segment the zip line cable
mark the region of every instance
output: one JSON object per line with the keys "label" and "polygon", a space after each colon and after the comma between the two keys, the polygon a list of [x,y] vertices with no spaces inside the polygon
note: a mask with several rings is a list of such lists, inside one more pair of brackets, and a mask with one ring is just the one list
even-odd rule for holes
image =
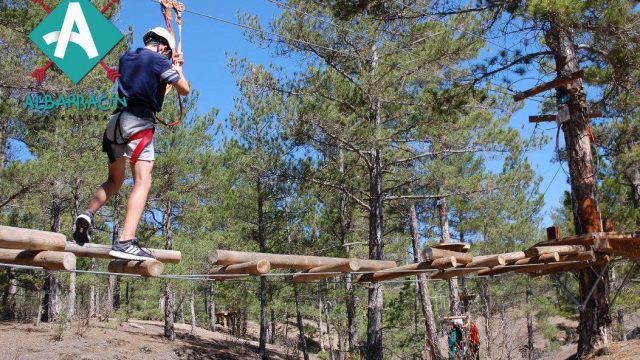
{"label": "zip line cable", "polygon": [[[371,58],[352,53],[342,50],[295,38],[259,28],[254,27],[218,17],[201,12],[186,9],[182,12],[188,13],[208,19],[248,30],[273,36],[281,39],[283,43],[282,39],[313,47],[319,48],[338,53],[348,57],[356,58],[367,61],[371,61]],[[491,85],[496,87],[505,89],[510,92],[504,94],[512,96],[516,93],[514,90],[492,83],[487,80],[486,82]],[[159,4],[159,0],[150,0],[151,2]],[[444,78],[440,76],[441,80],[450,80]],[[308,14],[309,17],[314,15]],[[272,0],[266,0],[272,2]]]}
{"label": "zip line cable", "polygon": [[[249,30],[273,36],[293,42],[306,45],[311,47],[315,47],[334,52],[342,54],[346,56],[355,57],[369,62],[372,59],[331,47],[330,47],[283,35],[259,28],[254,27],[236,22],[211,15],[196,11],[186,9],[182,12],[188,13],[223,23],[235,26]],[[159,0],[150,0],[152,2],[160,4]]]}

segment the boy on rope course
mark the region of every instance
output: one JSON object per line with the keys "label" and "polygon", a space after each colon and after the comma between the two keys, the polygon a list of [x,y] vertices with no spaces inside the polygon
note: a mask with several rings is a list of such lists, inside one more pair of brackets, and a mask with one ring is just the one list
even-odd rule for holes
{"label": "boy on rope course", "polygon": [[112,257],[130,260],[145,260],[153,257],[150,252],[141,247],[135,236],[138,224],[142,216],[151,184],[151,175],[155,157],[153,138],[156,121],[155,113],[161,110],[168,84],[173,86],[179,95],[187,95],[191,90],[183,73],[182,66],[184,62],[183,55],[176,51],[174,36],[164,28],[158,27],[148,31],[143,37],[144,47],[131,52],[127,52],[120,57],[119,69],[120,75],[118,89],[119,95],[126,98],[126,107],[118,108],[111,116],[103,137],[103,151],[107,153],[109,159],[108,178],[96,191],[87,209],[76,218],[73,238],[80,245],[90,242],[93,234],[93,217],[112,195],[118,192],[124,182],[126,167],[125,158],[129,158],[134,184],[128,202],[123,230],[119,238],[113,242],[110,253]]}

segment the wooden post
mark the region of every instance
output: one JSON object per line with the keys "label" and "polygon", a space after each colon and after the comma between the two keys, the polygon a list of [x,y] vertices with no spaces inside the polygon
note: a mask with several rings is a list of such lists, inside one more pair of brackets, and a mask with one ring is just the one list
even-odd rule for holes
{"label": "wooden post", "polygon": [[[272,268],[276,268],[306,270],[326,265],[342,263],[349,259],[326,257],[298,255],[286,255],[266,253],[248,252],[221,250],[213,250],[209,252],[208,260],[211,264],[222,265],[230,265],[249,262],[263,259],[269,261]],[[353,259],[360,262],[360,270],[365,271],[376,271],[391,268],[396,266],[395,262],[391,261]]]}
{"label": "wooden post", "polygon": [[249,262],[232,265],[229,265],[216,270],[211,271],[210,274],[214,275],[235,274],[248,274],[258,276],[263,275],[269,272],[271,268],[271,264],[266,260],[257,260]]}
{"label": "wooden post", "polygon": [[557,240],[561,238],[560,231],[560,227],[558,226],[551,226],[553,227],[549,227],[546,229],[547,239],[549,241]]}
{"label": "wooden post", "polygon": [[412,276],[414,276],[419,273],[428,271],[453,267],[457,266],[457,259],[453,256],[445,257],[423,262],[410,264],[393,268],[382,270],[369,274],[365,274],[358,276],[358,282],[376,282],[398,278]]}
{"label": "wooden post", "polygon": [[42,267],[48,270],[76,270],[76,259],[75,255],[67,252],[49,251],[33,251],[13,249],[0,249],[0,263],[18,265]]}
{"label": "wooden post", "polygon": [[52,251],[65,251],[66,236],[60,233],[51,232],[27,229],[5,226],[0,225],[0,248],[9,249],[17,249],[39,251],[49,250]]}
{"label": "wooden post", "polygon": [[118,260],[114,260],[109,263],[108,268],[109,272],[117,273],[130,274],[136,274],[145,277],[156,277],[162,274],[164,268],[164,264],[157,260],[136,261]]}
{"label": "wooden post", "polygon": [[[100,258],[107,259],[113,259],[109,254],[111,250],[111,246],[91,243],[85,244],[84,246],[80,246],[72,242],[67,242],[64,247],[64,251],[73,253],[77,256],[82,257]],[[181,254],[179,251],[155,249],[148,249],[157,260],[163,263],[179,263],[181,259]]]}
{"label": "wooden post", "polygon": [[[347,273],[354,272],[360,270],[360,262],[357,260],[348,260],[343,263],[333,264],[329,264],[324,266],[320,266],[315,268],[309,269],[306,273],[293,275],[293,282],[298,283],[305,282],[309,282],[319,280],[329,277],[334,277],[343,273]],[[335,273],[333,274],[326,274],[328,273]]]}

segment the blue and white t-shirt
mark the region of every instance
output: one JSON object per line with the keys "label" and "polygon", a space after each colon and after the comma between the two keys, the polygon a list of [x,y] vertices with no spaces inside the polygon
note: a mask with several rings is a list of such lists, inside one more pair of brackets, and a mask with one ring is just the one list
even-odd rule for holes
{"label": "blue and white t-shirt", "polygon": [[126,110],[135,115],[147,119],[153,119],[153,114],[161,110],[164,99],[167,84],[172,84],[178,81],[181,77],[173,67],[171,61],[161,54],[145,48],[139,48],[134,51],[126,52],[120,57],[119,68],[120,77],[118,91],[120,96],[127,98],[127,106]]}

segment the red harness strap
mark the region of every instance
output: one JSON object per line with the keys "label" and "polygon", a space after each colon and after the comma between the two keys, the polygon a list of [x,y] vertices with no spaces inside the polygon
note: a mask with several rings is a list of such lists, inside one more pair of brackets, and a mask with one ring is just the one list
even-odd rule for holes
{"label": "red harness strap", "polygon": [[131,134],[130,138],[126,141],[129,142],[140,139],[141,140],[136,147],[133,152],[129,161],[131,165],[135,165],[141,153],[148,144],[153,140],[154,132],[154,127],[149,129],[143,130],[132,135]]}

